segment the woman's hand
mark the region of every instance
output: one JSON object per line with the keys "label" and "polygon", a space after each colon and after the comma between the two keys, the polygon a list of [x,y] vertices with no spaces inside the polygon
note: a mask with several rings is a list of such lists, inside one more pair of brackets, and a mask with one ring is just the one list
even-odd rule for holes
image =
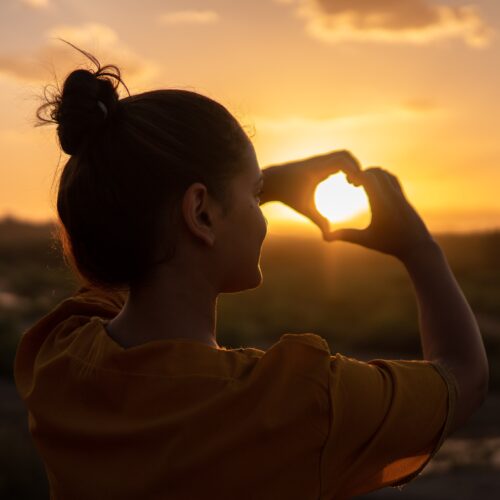
{"label": "woman's hand", "polygon": [[360,164],[348,151],[340,150],[329,153],[270,167],[263,170],[264,177],[263,196],[260,203],[268,201],[280,201],[300,213],[306,216],[321,229],[324,240],[329,234],[329,220],[319,213],[315,205],[314,194],[317,185],[329,176],[342,171],[350,178],[361,172]]}
{"label": "woman's hand", "polygon": [[426,245],[435,243],[424,222],[407,200],[397,177],[383,169],[374,167],[350,176],[349,182],[358,185],[363,185],[370,202],[372,217],[370,225],[365,229],[340,229],[329,234],[325,239],[330,241],[337,240],[347,241],[397,257],[403,262],[410,256],[412,252]]}

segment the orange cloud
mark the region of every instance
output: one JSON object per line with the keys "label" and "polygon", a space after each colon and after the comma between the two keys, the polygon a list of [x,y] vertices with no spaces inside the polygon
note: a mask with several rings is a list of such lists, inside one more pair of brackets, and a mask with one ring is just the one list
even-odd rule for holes
{"label": "orange cloud", "polygon": [[93,54],[100,60],[101,64],[115,64],[123,70],[126,84],[129,76],[136,83],[143,83],[154,77],[159,71],[159,67],[153,62],[141,57],[125,45],[119,38],[116,32],[107,26],[95,23],[90,23],[78,26],[62,26],[54,27],[46,33],[46,39],[40,48],[32,54],[0,54],[0,75],[29,82],[44,82],[53,75],[55,66],[58,73],[66,74],[75,68],[80,60],[89,63],[84,57],[71,47],[56,38],[62,38]]}
{"label": "orange cloud", "polygon": [[184,10],[180,11],[168,12],[159,17],[162,24],[210,24],[219,21],[219,14],[212,10]]}
{"label": "orange cloud", "polygon": [[422,98],[413,98],[409,99],[402,103],[403,107],[411,111],[420,112],[424,113],[427,112],[432,112],[439,109],[439,106],[433,100]]}
{"label": "orange cloud", "polygon": [[50,1],[48,0],[21,0],[21,3],[29,7],[35,8],[38,9],[48,8],[50,5]]}
{"label": "orange cloud", "polygon": [[344,41],[367,41],[420,44],[426,44],[440,39],[461,38],[470,46],[478,48],[489,45],[493,35],[493,30],[482,18],[476,6],[472,5],[457,6],[457,7],[434,3],[428,0],[274,0],[279,3],[294,4],[296,16],[305,20],[307,32],[314,37],[328,43],[336,43]]}

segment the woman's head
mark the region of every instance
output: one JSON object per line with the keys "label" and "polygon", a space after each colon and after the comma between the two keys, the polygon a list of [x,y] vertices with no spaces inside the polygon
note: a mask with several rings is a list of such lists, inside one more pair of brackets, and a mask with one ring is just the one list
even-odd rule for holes
{"label": "woman's head", "polygon": [[[219,206],[221,219],[225,221],[241,200],[232,199],[242,193],[238,179],[246,179],[260,172],[251,141],[237,121],[224,106],[198,93],[179,89],[156,90],[118,99],[117,86],[121,82],[120,71],[114,66],[101,67],[96,59],[85,53],[95,63],[96,71],[76,70],[69,74],[60,93],[46,102],[37,113],[42,121],[57,122],[61,147],[70,157],[61,173],[57,199],[57,209],[60,222],[59,233],[66,258],[80,277],[92,284],[107,288],[128,288],[143,281],[154,266],[173,259],[181,235],[194,239],[196,244],[210,247],[210,241],[203,239],[189,222],[189,210],[200,218],[201,224],[210,224],[206,214],[198,213],[211,200],[210,207]],[[48,110],[50,119],[44,118]],[[186,203],[185,196],[192,196]]]}

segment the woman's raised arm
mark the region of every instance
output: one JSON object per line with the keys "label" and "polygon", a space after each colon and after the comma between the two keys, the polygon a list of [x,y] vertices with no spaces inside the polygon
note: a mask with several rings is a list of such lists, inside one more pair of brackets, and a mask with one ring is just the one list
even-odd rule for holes
{"label": "woman's raised arm", "polygon": [[488,391],[489,366],[483,342],[476,319],[450,268],[444,254],[413,207],[408,203],[397,178],[381,168],[372,168],[354,176],[353,181],[363,185],[369,198],[372,212],[371,226],[363,230],[351,229],[341,229],[330,234],[329,239],[348,241],[394,256],[403,263],[413,283],[419,306],[420,334],[424,359],[444,365],[455,377],[459,389],[454,421],[451,426],[451,432],[464,424],[483,402]]}

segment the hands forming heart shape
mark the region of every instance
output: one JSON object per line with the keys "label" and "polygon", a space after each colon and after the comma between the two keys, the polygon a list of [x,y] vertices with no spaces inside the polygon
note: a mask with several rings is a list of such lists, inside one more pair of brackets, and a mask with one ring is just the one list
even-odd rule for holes
{"label": "hands forming heart shape", "polygon": [[314,193],[319,183],[330,176],[339,172],[344,172],[349,182],[355,185],[360,185],[356,181],[357,176],[362,172],[358,160],[347,151],[341,150],[275,166],[274,168],[279,170],[279,181],[273,183],[271,190],[275,199],[287,205],[308,218],[320,228],[324,239],[328,237],[330,227],[328,219],[318,211],[314,198]]}
{"label": "hands forming heart shape", "polygon": [[[397,177],[382,168],[374,167],[362,170],[359,163],[348,151],[341,150],[330,153],[275,166],[265,182],[264,191],[268,188],[272,195],[272,199],[286,204],[298,212],[307,217],[319,227],[325,241],[341,240],[361,245],[368,248],[392,255],[404,260],[417,248],[436,244],[425,224],[411,204],[407,200]],[[369,199],[371,212],[371,223],[366,229],[340,229],[330,233],[329,220],[319,213],[314,200],[314,194],[318,184],[330,176],[341,171],[345,173],[348,181],[355,186],[362,185]]]}

